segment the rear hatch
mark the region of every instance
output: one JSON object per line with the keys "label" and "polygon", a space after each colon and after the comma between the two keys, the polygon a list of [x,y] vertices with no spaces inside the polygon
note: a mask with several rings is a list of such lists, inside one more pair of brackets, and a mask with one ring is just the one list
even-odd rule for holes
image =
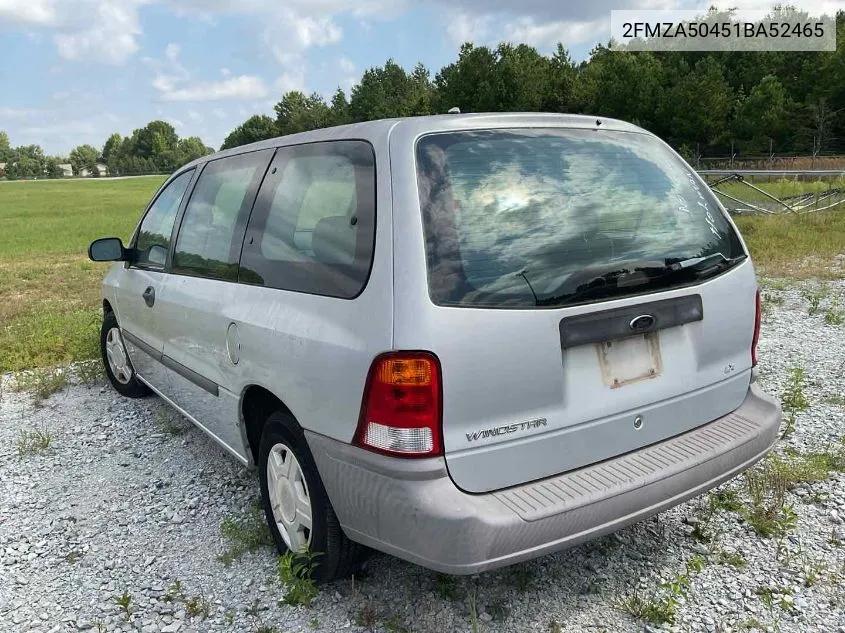
{"label": "rear hatch", "polygon": [[437,355],[442,367],[444,453],[451,477],[462,490],[485,493],[592,464],[690,430],[738,408],[749,388],[755,312],[756,277],[736,230],[705,184],[675,153],[652,135],[633,131],[544,127],[449,131],[423,135],[415,145],[417,183],[424,238],[428,298],[412,301],[397,267],[397,312],[394,343],[398,349],[429,349]]}

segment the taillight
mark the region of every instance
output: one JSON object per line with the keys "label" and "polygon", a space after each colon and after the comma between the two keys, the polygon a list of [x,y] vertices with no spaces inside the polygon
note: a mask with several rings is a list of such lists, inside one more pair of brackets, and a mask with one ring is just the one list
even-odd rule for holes
{"label": "taillight", "polygon": [[754,330],[751,349],[752,368],[757,365],[757,347],[759,338],[761,321],[761,300],[759,288],[756,293],[756,310]]}
{"label": "taillight", "polygon": [[388,455],[411,457],[428,457],[442,454],[441,419],[441,386],[439,361],[433,354],[426,352],[390,352],[378,356],[371,365],[364,393],[359,421],[354,440],[355,445]]}

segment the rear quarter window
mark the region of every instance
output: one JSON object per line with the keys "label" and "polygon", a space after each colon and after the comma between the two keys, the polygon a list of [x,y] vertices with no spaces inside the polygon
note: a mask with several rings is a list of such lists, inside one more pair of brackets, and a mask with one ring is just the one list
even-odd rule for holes
{"label": "rear quarter window", "polygon": [[655,138],[642,133],[559,129],[475,131],[434,134],[422,137],[417,144],[418,185],[424,226],[430,297],[437,305],[515,307],[537,306],[542,298],[565,288],[567,278],[586,268],[626,263],[700,257],[720,252],[728,258],[742,254],[742,246],[711,192],[697,181],[690,168]]}

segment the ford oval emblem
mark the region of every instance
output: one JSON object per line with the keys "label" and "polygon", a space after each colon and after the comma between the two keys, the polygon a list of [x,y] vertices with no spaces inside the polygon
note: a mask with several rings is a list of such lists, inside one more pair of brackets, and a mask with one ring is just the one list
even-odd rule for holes
{"label": "ford oval emblem", "polygon": [[632,331],[639,332],[650,330],[655,325],[656,321],[655,317],[653,315],[643,314],[632,319],[629,324]]}

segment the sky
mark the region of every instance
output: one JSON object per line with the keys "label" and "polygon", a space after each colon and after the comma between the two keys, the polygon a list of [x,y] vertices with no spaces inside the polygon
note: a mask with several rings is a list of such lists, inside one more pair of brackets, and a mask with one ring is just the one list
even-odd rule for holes
{"label": "sky", "polygon": [[[216,149],[231,130],[253,114],[273,114],[273,106],[287,90],[317,92],[329,97],[339,86],[348,91],[364,70],[392,58],[409,70],[420,61],[434,73],[455,59],[462,41],[495,45],[498,41],[524,42],[550,54],[561,41],[576,61],[586,58],[595,44],[609,41],[610,9],[705,9],[709,6],[770,9],[775,0],[358,0],[353,3],[343,0],[0,0],[0,130],[6,130],[13,145],[40,144],[48,154],[63,155],[84,142],[100,148],[112,132],[125,135],[157,118],[172,123],[181,137],[197,136]],[[799,4],[831,13],[845,6],[845,0],[799,0]]]}

